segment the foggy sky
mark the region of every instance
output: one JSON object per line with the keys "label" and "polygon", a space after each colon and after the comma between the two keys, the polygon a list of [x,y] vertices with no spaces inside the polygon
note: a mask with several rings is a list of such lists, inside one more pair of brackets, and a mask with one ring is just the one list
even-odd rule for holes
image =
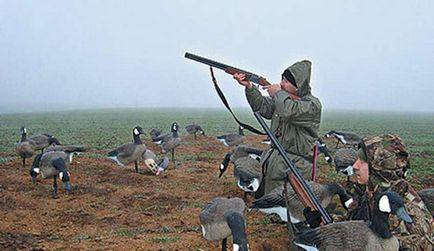
{"label": "foggy sky", "polygon": [[[176,1],[116,1],[112,0],[32,1],[0,0],[0,113],[115,107],[223,107],[212,86],[207,67],[184,58],[184,53],[188,51],[258,73],[272,82],[279,82],[282,71],[293,62],[303,59],[312,60],[312,93],[319,97],[325,109],[416,111],[434,112],[434,28],[434,1],[341,1],[336,0],[318,1],[235,1],[231,0],[213,1],[188,0]],[[235,107],[247,107],[243,88],[222,71],[216,71],[217,77],[231,105]]]}

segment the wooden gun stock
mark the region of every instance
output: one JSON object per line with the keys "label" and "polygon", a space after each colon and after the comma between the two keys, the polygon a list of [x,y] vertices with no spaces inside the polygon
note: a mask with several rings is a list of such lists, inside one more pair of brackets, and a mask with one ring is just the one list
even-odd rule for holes
{"label": "wooden gun stock", "polygon": [[305,207],[309,207],[314,211],[319,211],[319,210],[316,206],[313,201],[309,196],[307,192],[304,190],[302,185],[293,173],[289,172],[287,174],[287,178],[290,184],[293,188],[300,200]]}

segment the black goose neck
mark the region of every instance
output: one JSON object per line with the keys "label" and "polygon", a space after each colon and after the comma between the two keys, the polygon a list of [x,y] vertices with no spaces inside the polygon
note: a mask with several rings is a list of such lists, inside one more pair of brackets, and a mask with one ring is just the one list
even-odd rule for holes
{"label": "black goose neck", "polygon": [[255,154],[259,156],[261,156],[263,152],[262,150],[251,148],[247,148],[246,152],[249,154]]}
{"label": "black goose neck", "polygon": [[369,227],[374,233],[382,238],[390,238],[392,235],[389,230],[388,214],[386,213],[381,212],[378,210],[378,206],[377,204],[374,208],[371,222],[370,223]]}
{"label": "black goose neck", "polygon": [[223,162],[222,163],[225,167],[226,169],[227,167],[228,166],[230,161],[231,153],[227,153],[224,158]]}
{"label": "black goose neck", "polygon": [[244,216],[241,213],[237,212],[230,212],[226,214],[226,220],[232,233],[233,239],[233,243],[239,245],[241,249],[239,250],[247,250],[247,237],[246,233]]}
{"label": "black goose neck", "polygon": [[142,142],[140,138],[140,135],[137,135],[133,134],[134,143],[137,144],[142,144]]}
{"label": "black goose neck", "polygon": [[239,128],[239,135],[244,136],[244,134],[243,129]]}
{"label": "black goose neck", "polygon": [[352,199],[351,195],[349,195],[343,187],[339,184],[334,184],[333,189],[334,194],[338,194],[341,203],[346,209],[349,205],[344,204],[346,203],[351,199]]}
{"label": "black goose neck", "polygon": [[175,129],[172,133],[173,137],[175,137],[175,138],[179,137],[178,131],[176,130]]}
{"label": "black goose neck", "polygon": [[22,133],[21,136],[21,142],[23,142],[27,140],[27,134],[26,133]]}
{"label": "black goose neck", "polygon": [[341,185],[334,183],[325,185],[326,186],[326,190],[328,194],[332,196],[336,194],[338,194],[340,196],[344,194],[345,192],[345,191]]}

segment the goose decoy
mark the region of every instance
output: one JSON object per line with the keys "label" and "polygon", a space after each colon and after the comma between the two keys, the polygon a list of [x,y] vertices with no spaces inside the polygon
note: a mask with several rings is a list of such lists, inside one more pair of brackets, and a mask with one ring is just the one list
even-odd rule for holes
{"label": "goose decoy", "polygon": [[243,157],[249,157],[258,161],[259,163],[262,154],[264,150],[262,150],[244,145],[240,145],[235,148],[227,153],[224,158],[224,159],[220,165],[219,169],[220,173],[219,177],[221,177],[228,167],[230,162],[235,163],[236,160]]}
{"label": "goose decoy", "polygon": [[114,150],[108,153],[108,158],[114,160],[119,165],[123,167],[124,166],[134,161],[135,165],[135,170],[138,174],[138,159],[142,156],[146,149],[145,144],[141,142],[140,135],[145,133],[142,128],[136,125],[133,130],[133,137],[134,141],[129,143],[124,144],[120,146]]}
{"label": "goose decoy", "polygon": [[171,134],[164,137],[162,140],[161,146],[163,154],[164,153],[170,151],[171,151],[172,159],[172,160],[176,166],[175,159],[175,148],[176,148],[181,145],[181,140],[179,137],[178,130],[179,132],[179,126],[176,121],[171,126]]}
{"label": "goose decoy", "polygon": [[421,198],[430,212],[434,219],[434,188],[428,188],[430,189],[426,189],[418,191],[418,193]]}
{"label": "goose decoy", "polygon": [[327,138],[332,137],[332,136],[337,139],[337,143],[335,147],[336,149],[340,142],[341,143],[344,145],[350,144],[355,145],[356,145],[360,142],[361,138],[361,137],[357,135],[352,133],[338,132],[334,130],[332,130],[325,134],[326,139]]}
{"label": "goose decoy", "polygon": [[306,250],[399,250],[399,243],[396,237],[391,234],[389,230],[389,224],[388,220],[389,214],[394,214],[403,220],[408,223],[412,223],[412,220],[404,208],[404,204],[401,197],[396,193],[391,191],[387,191],[380,194],[373,208],[373,217],[371,222],[361,221],[347,221],[329,224],[297,233],[294,241],[296,245]]}
{"label": "goose decoy", "polygon": [[224,143],[225,146],[229,146],[230,147],[238,145],[242,143],[243,141],[244,132],[243,134],[244,127],[240,126],[239,126],[238,134],[232,133],[234,134],[229,134],[218,136],[217,137],[218,140]]}
{"label": "goose decoy", "polygon": [[151,128],[150,133],[151,139],[153,143],[157,144],[161,141],[157,139],[161,136],[162,132],[160,129],[156,128]]}
{"label": "goose decoy", "polygon": [[196,140],[196,137],[197,133],[202,134],[200,135],[205,135],[205,132],[204,131],[199,125],[195,124],[190,124],[192,125],[187,125],[185,128],[188,133],[188,134],[193,135],[194,135],[194,139]]}
{"label": "goose decoy", "polygon": [[259,196],[255,194],[258,190],[262,181],[263,176],[262,173],[262,169],[258,161],[249,157],[242,157],[235,161],[234,166],[234,175],[237,181],[237,185],[240,189],[244,191],[244,199],[247,199],[247,194],[252,192],[255,196]]}
{"label": "goose decoy", "polygon": [[56,145],[54,144],[50,146],[46,148],[45,148],[43,152],[57,151],[61,151],[67,153],[68,155],[69,163],[72,163],[72,159],[74,155],[78,155],[82,153],[82,152],[86,152],[88,150],[86,147],[80,146],[74,146],[60,145]]}
{"label": "goose decoy", "polygon": [[20,129],[21,133],[21,138],[20,142],[23,142],[28,141],[31,143],[35,150],[41,150],[41,152],[46,147],[53,144],[57,145],[61,145],[57,138],[56,139],[53,135],[47,134],[40,134],[29,136],[27,136],[28,132],[27,128],[23,127]]}
{"label": "goose decoy", "polygon": [[244,251],[249,250],[248,246],[246,230],[246,221],[244,215],[244,213],[246,206],[243,200],[239,198],[227,198],[217,197],[207,204],[200,214],[200,221],[204,238],[211,241],[217,241],[222,240],[222,250],[227,250],[227,238],[232,235],[233,237],[233,250]]}
{"label": "goose decoy", "polygon": [[220,172],[219,179],[224,173],[228,167],[231,161],[234,165],[234,177],[236,178],[238,187],[244,191],[244,199],[246,199],[248,193],[256,193],[262,181],[262,169],[260,165],[260,157],[263,152],[262,150],[246,146],[247,145],[239,145],[233,150],[226,154],[224,159],[220,166]]}
{"label": "goose decoy", "polygon": [[317,144],[319,152],[320,153],[324,154],[324,158],[330,166],[333,161],[333,158],[331,153],[329,149],[327,147],[325,143],[319,138],[318,139],[315,143]]}
{"label": "goose decoy", "polygon": [[53,144],[60,145],[60,143],[54,136],[47,134],[40,134],[27,137],[28,131],[26,127],[21,127],[20,131],[21,133],[21,140],[17,143],[16,148],[17,152],[22,159],[22,166],[25,167],[25,163],[26,159],[32,157],[35,151],[39,149],[42,153],[44,148],[48,146]]}
{"label": "goose decoy", "polygon": [[159,175],[167,169],[169,162],[169,158],[166,156],[157,160],[157,155],[156,157],[155,153],[148,149],[144,152],[143,157],[143,158],[145,161],[146,166],[156,175],[158,176]]}
{"label": "goose decoy", "polygon": [[25,166],[26,159],[31,158],[33,155],[35,151],[35,150],[32,145],[27,141],[23,141],[25,142],[21,142],[16,145],[16,151],[18,154],[22,159],[22,167],[26,167]]}
{"label": "goose decoy", "polygon": [[[278,214],[282,221],[288,222],[286,202],[283,193],[283,185],[276,188],[269,193],[254,201],[250,209],[255,209],[268,214]],[[340,184],[328,184],[324,185],[314,182],[308,182],[308,185],[317,197],[323,207],[327,207],[330,203],[334,195],[338,195],[343,206],[347,209],[352,207],[353,199]],[[306,220],[303,214],[303,210],[305,207],[299,200],[292,187],[289,184],[287,188],[289,201],[289,210],[292,224],[302,223]]]}
{"label": "goose decoy", "polygon": [[357,152],[352,148],[341,148],[336,151],[335,157],[335,161],[336,169],[337,172],[347,176],[350,176],[354,174],[353,167],[352,165],[356,162],[357,158]]}
{"label": "goose decoy", "polygon": [[70,176],[69,169],[69,165],[72,160],[72,156],[75,152],[79,152],[82,150],[79,148],[70,148],[67,152],[59,150],[54,150],[46,151],[35,156],[30,173],[33,183],[36,183],[36,177],[40,174],[43,179],[53,178],[53,190],[52,197],[57,199],[57,178],[61,179],[64,185],[65,190],[69,193],[71,192]]}

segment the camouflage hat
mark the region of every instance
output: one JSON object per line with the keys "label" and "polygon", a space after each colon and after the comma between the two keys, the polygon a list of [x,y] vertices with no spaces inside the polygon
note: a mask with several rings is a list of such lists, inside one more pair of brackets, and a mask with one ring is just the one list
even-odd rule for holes
{"label": "camouflage hat", "polygon": [[388,180],[404,177],[406,171],[410,166],[409,159],[409,155],[404,144],[399,136],[390,134],[375,136],[367,136],[362,139],[362,148],[364,151],[372,173],[377,174]]}

